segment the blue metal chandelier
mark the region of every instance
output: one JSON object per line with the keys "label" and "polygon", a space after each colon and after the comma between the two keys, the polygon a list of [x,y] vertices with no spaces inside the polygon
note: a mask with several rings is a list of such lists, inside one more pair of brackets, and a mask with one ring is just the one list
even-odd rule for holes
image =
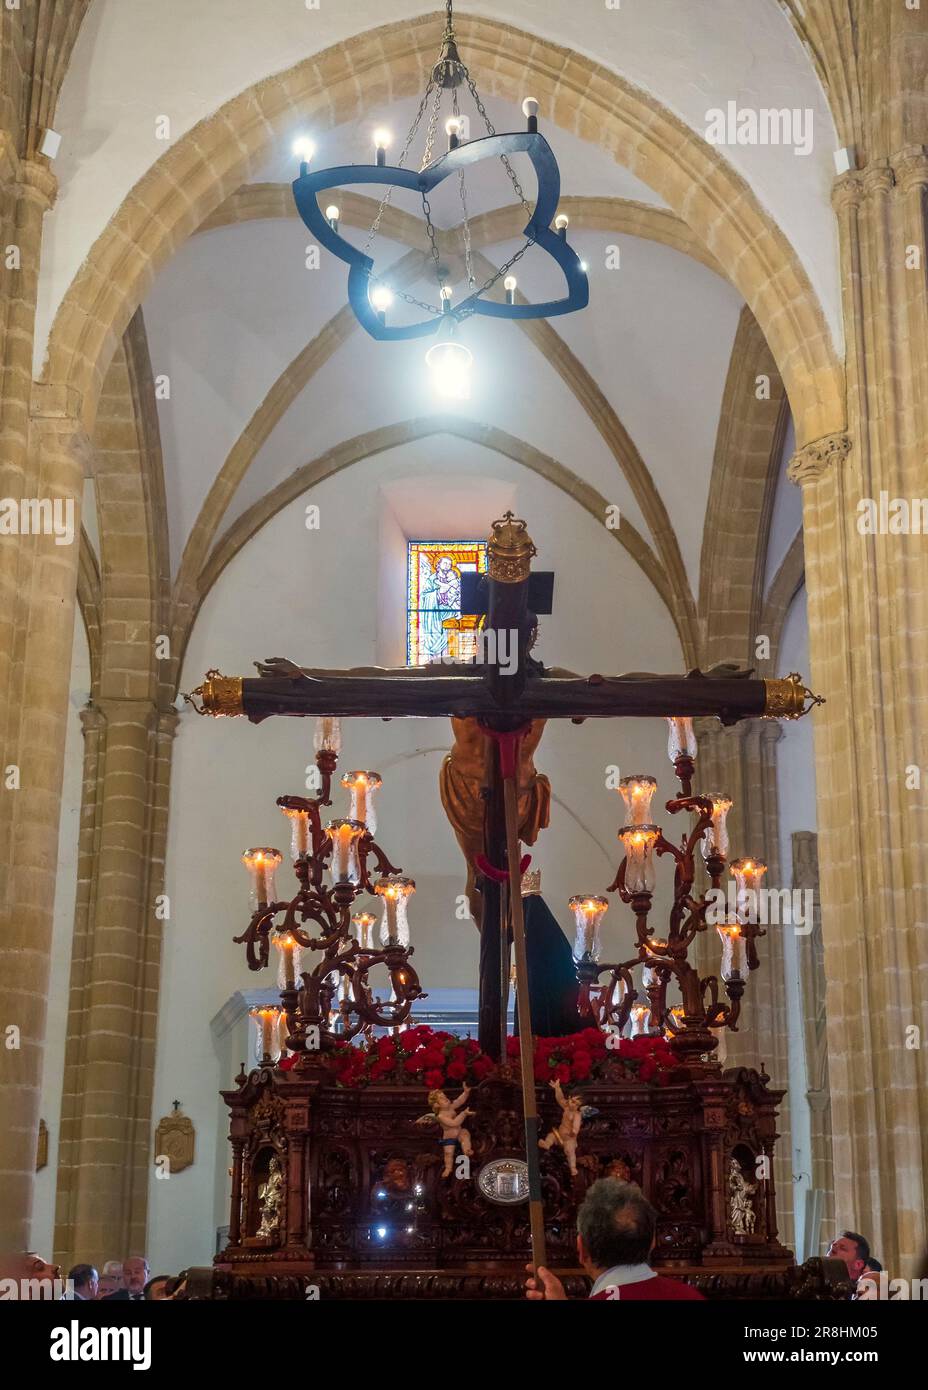
{"label": "blue metal chandelier", "polygon": [[[348,265],[348,300],[359,322],[378,341],[404,340],[432,334],[453,337],[458,325],[474,314],[511,319],[531,319],[567,314],[586,307],[590,291],[584,264],[566,240],[568,217],[556,214],[560,193],[559,169],[550,145],[538,131],[538,102],[528,97],[523,104],[527,130],[499,135],[490,121],[471,74],[458,53],[453,25],[452,0],[446,0],[446,24],[441,49],[396,165],[386,165],[387,134],[375,132],[376,161],[375,165],[343,165],[317,171],[310,170],[311,147],[305,140],[294,147],[303,156],[299,176],[292,184],[298,214],[318,242]],[[528,217],[520,249],[478,286],[472,252],[465,171],[487,159],[499,158]],[[420,194],[440,303],[427,302],[386,283],[375,273],[374,260],[367,254],[380,229],[382,218],[396,187]],[[448,177],[458,176],[467,291],[456,304],[440,254],[428,196]],[[339,234],[337,206],[320,207],[319,194],[354,184],[379,184],[384,190],[363,251]],[[517,302],[513,267],[533,245],[550,254],[560,267],[567,287],[563,298],[537,303]],[[509,157],[518,153],[526,153],[538,178],[535,209],[530,208]],[[460,109],[459,94],[466,85],[488,134],[473,140],[461,138],[467,126]],[[389,324],[386,312],[396,296],[425,315],[412,323]],[[451,113],[445,124],[448,151],[433,159],[433,150],[444,94],[450,93]],[[418,170],[406,166],[411,147],[424,118],[426,123],[424,153]],[[430,350],[429,358],[444,351],[467,353],[461,345],[442,342]],[[490,295],[503,280],[504,298]]]}

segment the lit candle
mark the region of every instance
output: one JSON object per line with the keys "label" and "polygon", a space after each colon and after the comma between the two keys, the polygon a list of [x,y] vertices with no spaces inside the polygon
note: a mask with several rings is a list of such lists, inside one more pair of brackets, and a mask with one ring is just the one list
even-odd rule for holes
{"label": "lit candle", "polygon": [[731,862],[730,871],[735,879],[737,887],[736,898],[736,911],[738,919],[743,923],[758,921],[759,892],[768,867],[761,861],[749,858],[742,858]]}
{"label": "lit candle", "polygon": [[397,875],[391,875],[380,879],[374,885],[374,892],[384,901],[384,914],[381,925],[380,941],[383,946],[396,946],[409,947],[409,934],[406,904],[407,900],[415,891],[415,883],[412,879]]}
{"label": "lit candle", "polygon": [[326,832],[333,845],[331,867],[333,883],[338,884],[350,883],[357,884],[360,877],[360,867],[358,859],[357,843],[366,828],[361,823],[352,819],[338,819],[327,823]]}
{"label": "lit candle", "polygon": [[527,131],[530,133],[537,133],[538,127],[538,119],[539,103],[535,98],[527,97],[522,101],[522,111],[527,121]]}
{"label": "lit candle", "polygon": [[290,932],[276,934],[273,940],[274,947],[280,952],[278,976],[278,984],[281,989],[292,989],[295,985],[296,976],[299,972],[301,957],[301,948]]}
{"label": "lit candle", "polygon": [[653,860],[653,850],[660,833],[659,827],[655,825],[637,825],[626,827],[619,831],[619,837],[623,844],[626,856],[625,887],[629,893],[652,893],[655,885],[655,874]]}
{"label": "lit candle", "polygon": [[316,719],[314,737],[314,750],[318,753],[324,751],[339,754],[341,747],[341,738],[340,721],[338,717],[321,716]]}
{"label": "lit candle", "polygon": [[559,214],[555,219],[555,228],[562,239],[566,240],[567,229],[569,225],[569,217],[565,214]]}
{"label": "lit candle", "polygon": [[633,775],[622,778],[618,789],[624,801],[626,810],[625,826],[642,826],[650,823],[651,804],[657,785],[656,781],[653,777],[642,775]]}
{"label": "lit candle", "polygon": [[517,287],[517,280],[515,276],[509,275],[504,280],[504,288],[506,295],[506,301],[509,306],[515,304],[515,294]]}
{"label": "lit candle", "polygon": [[378,773],[369,771],[351,771],[344,774],[341,779],[341,784],[351,791],[350,818],[365,825],[371,836],[376,832],[376,817],[373,802],[374,794],[382,785],[382,778]]}
{"label": "lit candle", "polygon": [[713,793],[707,795],[712,803],[712,823],[704,832],[702,847],[704,858],[708,860],[711,856],[726,857],[729,846],[729,839],[727,827],[727,816],[733,803],[725,794]]}
{"label": "lit candle", "polygon": [[736,921],[718,925],[717,929],[722,943],[722,956],[720,972],[723,981],[743,979],[745,972],[745,943],[740,924]]}
{"label": "lit candle", "polygon": [[276,870],[282,861],[282,856],[277,849],[264,847],[247,850],[242,854],[242,862],[250,873],[252,886],[251,899],[253,907],[263,907],[277,901],[276,890]]}
{"label": "lit candle", "polygon": [[697,751],[697,742],[693,728],[692,719],[688,717],[666,717],[669,728],[668,749],[668,755],[671,761],[675,762],[681,757],[695,758]]}
{"label": "lit candle", "polygon": [[630,1032],[632,1037],[640,1036],[648,1033],[650,1026],[650,1008],[646,1005],[638,1003],[632,1006],[630,1014],[631,1028]]}
{"label": "lit candle", "polygon": [[357,938],[362,951],[374,951],[373,929],[376,923],[376,917],[372,912],[363,911],[353,915],[352,922],[357,929]]}
{"label": "lit candle", "polygon": [[307,811],[284,806],[279,809],[291,820],[291,856],[295,863],[302,855],[308,854],[310,847],[310,817]]}
{"label": "lit candle", "polygon": [[339,207],[335,204],[331,204],[326,207],[325,214],[327,220],[332,230],[337,232],[340,213]]}
{"label": "lit candle", "polygon": [[248,1011],[256,1025],[256,1060],[276,1059],[280,1055],[279,1042],[279,1020],[282,1012],[279,1008],[270,1006],[256,1006]]}
{"label": "lit candle", "polygon": [[569,899],[568,906],[574,912],[576,930],[573,955],[576,961],[589,960],[598,961],[601,953],[600,932],[601,921],[608,908],[608,902],[604,897],[591,895],[576,895]]}
{"label": "lit candle", "polygon": [[391,139],[390,131],[380,128],[374,131],[374,141],[376,153],[376,162],[378,166],[384,167],[386,158],[386,150],[390,143]]}

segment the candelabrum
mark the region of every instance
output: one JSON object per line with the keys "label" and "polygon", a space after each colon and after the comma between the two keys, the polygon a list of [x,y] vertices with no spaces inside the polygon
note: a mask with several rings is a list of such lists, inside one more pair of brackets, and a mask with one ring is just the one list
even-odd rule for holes
{"label": "candelabrum", "polygon": [[[601,963],[600,929],[609,901],[600,895],[577,895],[569,900],[577,925],[574,952],[582,1011],[605,1030],[618,1033],[630,1026],[632,1035],[663,1034],[679,1059],[692,1062],[718,1047],[717,1032],[725,1027],[736,1030],[748,972],[759,966],[755,940],[766,933],[758,924],[757,900],[766,865],[755,859],[728,860],[727,816],[732,804],[725,794],[692,794],[697,747],[690,718],[671,718],[668,750],[682,793],[665,804],[670,815],[688,811],[693,818],[689,832],[674,844],[651,819],[651,802],[657,787],[654,778],[643,776],[624,777],[618,788],[625,805],[625,823],[618,835],[625,853],[609,892],[617,892],[636,917],[637,955],[621,963]],[[665,936],[656,936],[650,920],[656,877],[655,856],[666,855],[674,860],[673,898]],[[686,957],[697,936],[715,924],[721,940],[722,956],[719,974],[702,977]],[[727,866],[737,883],[734,911],[725,912],[722,879]],[[698,846],[701,850],[710,887],[700,896],[694,896]],[[668,990],[674,983],[681,1001],[668,1004]],[[641,994],[631,972],[642,967]],[[720,979],[727,999],[720,998]]]}
{"label": "candelabrum", "polygon": [[[273,848],[249,849],[241,858],[251,876],[252,915],[245,931],[233,941],[245,945],[249,969],[259,970],[269,965],[271,944],[279,951],[280,1022],[260,1016],[262,1061],[269,1062],[284,1048],[295,1054],[331,1050],[336,1042],[379,1027],[399,1027],[407,1018],[414,1001],[424,996],[411,960],[405,900],[416,887],[412,879],[403,877],[374,840],[370,793],[382,783],[377,772],[351,772],[341,782],[352,792],[351,817],[323,822],[321,809],[331,805],[331,789],[340,747],[340,725],[336,718],[319,718],[314,739],[318,789],[316,797],[282,796],[276,802],[291,823],[291,858],[299,887],[292,899],[279,898],[275,877],[284,857]],[[375,947],[371,913],[352,913],[352,905],[362,892],[382,897],[390,924]],[[381,965],[391,981],[390,999],[382,1000],[368,981],[371,970]],[[307,952],[321,953],[319,960],[303,969]]]}

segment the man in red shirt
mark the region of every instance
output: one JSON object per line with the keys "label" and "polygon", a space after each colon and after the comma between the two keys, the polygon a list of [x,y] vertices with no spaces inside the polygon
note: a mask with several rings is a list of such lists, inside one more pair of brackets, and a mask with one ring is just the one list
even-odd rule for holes
{"label": "man in red shirt", "polygon": [[[580,1262],[593,1282],[590,1299],[598,1301],[692,1300],[705,1301],[703,1295],[680,1280],[659,1275],[646,1263],[655,1244],[657,1216],[655,1209],[636,1185],[605,1177],[592,1184],[578,1212],[578,1254]],[[567,1296],[560,1280],[548,1269],[539,1266],[537,1273],[528,1265],[532,1277],[527,1282],[527,1297],[532,1300],[565,1300]]]}

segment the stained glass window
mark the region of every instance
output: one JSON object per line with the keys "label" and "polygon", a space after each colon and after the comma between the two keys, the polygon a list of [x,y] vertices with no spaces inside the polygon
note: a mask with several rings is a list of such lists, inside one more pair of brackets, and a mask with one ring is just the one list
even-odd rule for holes
{"label": "stained glass window", "polygon": [[476,634],[479,618],[461,615],[460,575],[466,571],[485,573],[487,564],[486,541],[409,541],[408,546],[407,581],[407,665],[423,665],[440,658],[444,653],[458,661],[473,658],[476,647]]}

